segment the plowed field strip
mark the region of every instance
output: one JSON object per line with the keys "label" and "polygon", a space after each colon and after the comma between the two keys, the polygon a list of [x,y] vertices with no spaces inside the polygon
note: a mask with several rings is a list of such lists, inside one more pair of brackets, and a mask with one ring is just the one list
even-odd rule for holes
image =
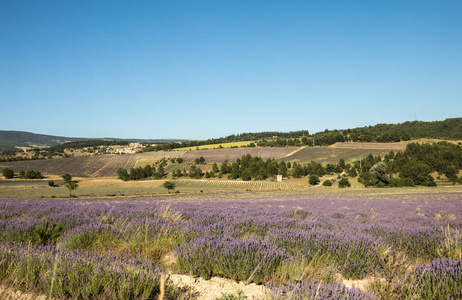
{"label": "plowed field strip", "polygon": [[95,177],[96,175],[97,174],[107,166],[114,160],[115,155],[113,155],[107,163],[91,175],[89,176],[91,177]]}

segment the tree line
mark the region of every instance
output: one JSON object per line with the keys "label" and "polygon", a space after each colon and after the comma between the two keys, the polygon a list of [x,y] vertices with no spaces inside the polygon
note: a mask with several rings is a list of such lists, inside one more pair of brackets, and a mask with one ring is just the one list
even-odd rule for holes
{"label": "tree line", "polygon": [[[18,174],[18,178],[23,179],[41,179],[45,177],[38,171],[28,170],[26,171],[20,171]],[[6,168],[2,170],[2,172],[3,176],[7,179],[11,179],[14,178],[15,175],[14,170],[7,168]]]}
{"label": "tree line", "polygon": [[462,179],[457,176],[462,168],[462,150],[461,145],[442,141],[444,142],[418,144],[420,143],[409,143],[404,151],[395,152],[391,150],[383,159],[379,156],[375,157],[371,155],[358,162],[355,162],[355,167],[360,167],[359,181],[366,186],[411,186],[415,185],[436,186],[434,179],[430,174],[436,172],[439,179],[444,175],[446,179],[454,184],[458,182],[462,183]]}
{"label": "tree line", "polygon": [[443,121],[423,122],[425,121],[410,121],[399,124],[378,124],[374,126],[360,127],[351,129],[339,130],[327,130],[310,135],[308,130],[303,130],[287,132],[271,132],[249,133],[238,134],[216,139],[210,139],[202,141],[189,141],[169,143],[161,143],[147,147],[142,151],[166,151],[178,148],[191,148],[203,145],[254,140],[257,141],[257,146],[264,147],[308,146],[326,146],[334,144],[338,142],[380,142],[384,143],[406,141],[413,139],[427,138],[455,140],[462,139],[462,118],[450,118]]}

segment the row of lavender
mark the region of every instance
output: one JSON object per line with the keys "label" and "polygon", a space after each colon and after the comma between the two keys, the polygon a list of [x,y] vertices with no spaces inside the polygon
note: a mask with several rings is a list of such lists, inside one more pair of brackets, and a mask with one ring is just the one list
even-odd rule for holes
{"label": "row of lavender", "polygon": [[[126,290],[115,289],[104,292],[120,298],[151,298],[159,292],[159,275],[162,271],[157,265],[163,255],[173,250],[178,270],[208,278],[216,275],[244,281],[269,284],[269,297],[273,299],[290,298],[297,299],[314,297],[356,299],[370,299],[375,295],[349,289],[336,282],[342,278],[360,279],[373,275],[377,277],[384,276],[388,266],[394,262],[390,249],[403,252],[408,264],[413,263],[415,267],[406,271],[412,280],[399,282],[401,295],[410,295],[419,289],[423,299],[460,298],[462,289],[460,248],[461,238],[458,232],[462,227],[462,205],[458,195],[446,194],[438,200],[424,195],[406,198],[380,195],[380,199],[367,198],[361,199],[300,199],[296,196],[278,200],[252,201],[241,199],[222,201],[195,201],[155,202],[150,199],[124,199],[105,201],[93,199],[79,201],[46,199],[2,200],[0,209],[1,277],[8,278],[15,269],[15,278],[41,287],[46,293],[50,288],[50,271],[56,269],[55,294],[84,298],[102,292],[102,286],[123,286]],[[34,257],[42,262],[39,271],[33,273],[21,271],[27,264],[25,257]],[[62,288],[66,281],[60,274],[72,274],[74,285],[82,288]],[[50,254],[45,253],[59,253],[60,263],[56,265]],[[86,271],[75,271],[75,265],[86,265]],[[46,251],[38,244],[48,244],[54,251]],[[96,267],[101,258],[113,260]],[[97,270],[104,271],[105,276],[99,275],[92,279]],[[17,250],[22,248],[29,249],[28,256]],[[24,278],[25,274],[39,274],[33,278]],[[99,284],[96,278],[107,278]],[[69,258],[76,257],[78,264]],[[120,265],[132,267],[115,267]]]}

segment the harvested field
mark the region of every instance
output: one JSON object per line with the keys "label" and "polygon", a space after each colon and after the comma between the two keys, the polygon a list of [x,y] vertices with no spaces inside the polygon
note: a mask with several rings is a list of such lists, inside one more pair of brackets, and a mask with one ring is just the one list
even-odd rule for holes
{"label": "harvested field", "polygon": [[250,148],[240,148],[222,149],[200,150],[188,151],[182,156],[185,162],[193,162],[197,158],[204,157],[206,163],[223,163],[226,159],[230,162],[235,161],[240,158],[244,155],[250,154],[252,157],[259,156],[264,160],[271,158],[280,158],[293,152],[301,148],[298,147],[270,148],[256,147]]}
{"label": "harvested field", "polygon": [[221,146],[223,148],[240,147],[249,145],[251,143],[255,141],[243,141],[241,142],[235,142],[216,144],[202,145],[194,147],[189,147],[177,148],[173,150],[176,151],[181,151],[194,150],[198,148],[198,150],[209,149],[215,149],[220,147]]}
{"label": "harvested field", "polygon": [[369,142],[371,143],[361,142],[343,142],[334,144],[335,149],[336,148],[349,149],[375,149],[388,150],[388,151],[392,150],[396,151],[400,150],[403,151],[405,150],[408,143],[409,142],[387,143],[375,143]]}
{"label": "harvested field", "polygon": [[[353,148],[352,145],[349,149],[347,145],[343,145],[338,148],[336,146],[322,147],[306,147],[298,151],[291,155],[282,158],[276,159],[279,161],[291,161],[300,163],[304,164],[313,161],[324,164],[329,163],[337,163],[340,158],[344,158],[346,162],[351,162],[367,156],[371,154],[375,156],[380,155],[383,157],[384,155],[389,153],[390,150],[394,150],[395,152],[402,149],[382,148],[383,149],[377,148]],[[344,144],[349,144],[347,143],[341,143]]]}
{"label": "harvested field", "polygon": [[128,170],[134,166],[140,158],[153,157],[180,157],[185,152],[181,151],[170,152],[164,151],[162,152],[151,152],[135,154],[115,155],[102,155],[52,159],[36,160],[12,162],[4,162],[0,163],[0,169],[7,168],[13,169],[17,173],[23,170],[25,171],[30,170],[38,171],[45,175],[60,175],[68,173],[77,177],[99,177],[116,176],[117,169],[124,168]]}

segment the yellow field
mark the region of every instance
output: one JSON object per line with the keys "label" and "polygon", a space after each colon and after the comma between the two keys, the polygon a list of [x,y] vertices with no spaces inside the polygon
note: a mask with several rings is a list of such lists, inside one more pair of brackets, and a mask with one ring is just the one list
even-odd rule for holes
{"label": "yellow field", "polygon": [[156,162],[162,159],[162,157],[140,157],[137,161],[134,167],[144,167],[148,165],[152,165]]}
{"label": "yellow field", "polygon": [[244,141],[240,142],[234,142],[228,143],[216,144],[204,145],[196,147],[186,147],[174,149],[176,151],[182,151],[193,150],[200,149],[198,150],[205,149],[213,149],[221,147],[224,148],[239,147],[246,146],[255,141]]}

